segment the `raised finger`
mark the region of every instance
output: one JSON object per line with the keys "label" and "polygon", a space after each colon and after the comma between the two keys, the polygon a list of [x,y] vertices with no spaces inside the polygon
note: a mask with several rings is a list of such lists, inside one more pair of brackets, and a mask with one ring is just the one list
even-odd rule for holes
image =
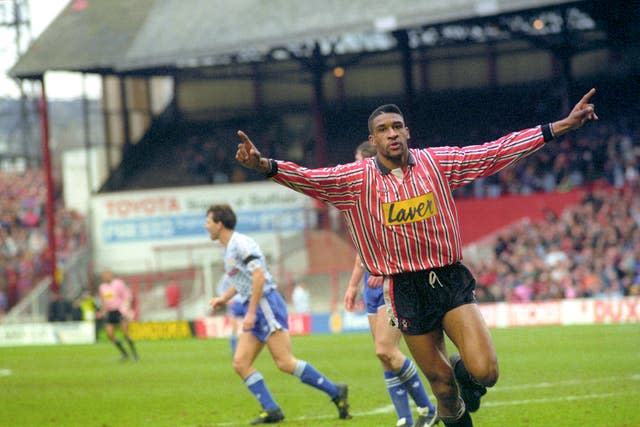
{"label": "raised finger", "polygon": [[585,94],[579,102],[579,103],[583,104],[582,103],[586,104],[589,103],[590,98],[596,93],[596,89],[594,88],[593,87],[590,91]]}
{"label": "raised finger", "polygon": [[237,134],[240,138],[245,146],[248,144],[250,146],[254,146],[249,138],[243,131],[239,130],[238,129]]}

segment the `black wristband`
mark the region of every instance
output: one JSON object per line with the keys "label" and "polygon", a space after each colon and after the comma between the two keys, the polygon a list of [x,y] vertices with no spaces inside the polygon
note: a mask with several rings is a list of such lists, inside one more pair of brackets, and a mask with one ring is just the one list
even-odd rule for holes
{"label": "black wristband", "polygon": [[553,132],[551,122],[547,124],[541,126],[543,137],[545,142],[551,141],[551,140],[555,139],[555,136]]}
{"label": "black wristband", "polygon": [[278,165],[276,160],[270,159],[269,158],[269,162],[271,166],[271,170],[264,175],[268,178],[271,178],[277,174],[278,172]]}

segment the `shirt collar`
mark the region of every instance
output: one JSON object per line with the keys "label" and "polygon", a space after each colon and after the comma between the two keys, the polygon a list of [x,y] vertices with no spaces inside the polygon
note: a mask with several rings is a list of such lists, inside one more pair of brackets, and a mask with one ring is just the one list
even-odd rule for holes
{"label": "shirt collar", "polygon": [[[382,175],[387,175],[391,173],[391,170],[382,164],[376,156],[375,160],[376,166]],[[414,166],[416,163],[415,159],[410,150],[408,153],[408,166]]]}

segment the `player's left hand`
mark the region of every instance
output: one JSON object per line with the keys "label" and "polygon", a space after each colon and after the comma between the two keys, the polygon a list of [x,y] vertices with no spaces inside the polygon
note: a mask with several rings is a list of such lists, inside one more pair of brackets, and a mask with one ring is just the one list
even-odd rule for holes
{"label": "player's left hand", "polygon": [[382,286],[384,282],[384,276],[369,276],[368,281],[367,283],[370,288],[378,288]]}
{"label": "player's left hand", "polygon": [[589,102],[596,92],[596,88],[592,88],[589,92],[586,93],[574,107],[567,118],[569,120],[572,129],[576,129],[580,127],[589,120],[598,120],[598,117],[595,112],[595,105]]}

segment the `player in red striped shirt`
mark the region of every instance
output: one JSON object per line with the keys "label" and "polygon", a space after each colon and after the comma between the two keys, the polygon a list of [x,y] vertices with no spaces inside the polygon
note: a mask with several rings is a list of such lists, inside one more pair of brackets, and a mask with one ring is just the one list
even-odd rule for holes
{"label": "player in red striped shirt", "polygon": [[[438,415],[446,426],[473,426],[470,414],[479,408],[480,398],[498,379],[497,355],[488,329],[477,306],[474,293],[476,280],[462,263],[461,238],[452,191],[475,180],[495,173],[534,152],[556,137],[579,128],[588,121],[597,119],[591,99],[596,89],[590,89],[564,119],[509,134],[491,142],[463,147],[438,147],[422,149],[408,149],[410,133],[399,107],[389,104],[376,108],[369,117],[369,141],[377,147],[377,157],[329,168],[307,169],[294,163],[264,158],[243,131],[237,131],[240,138],[236,158],[241,165],[263,173],[274,181],[336,207],[344,216],[348,229],[365,268],[373,275],[390,277],[385,288],[391,321],[400,329],[415,360],[429,381],[438,402]],[[459,351],[448,359],[444,338],[445,332]]]}

